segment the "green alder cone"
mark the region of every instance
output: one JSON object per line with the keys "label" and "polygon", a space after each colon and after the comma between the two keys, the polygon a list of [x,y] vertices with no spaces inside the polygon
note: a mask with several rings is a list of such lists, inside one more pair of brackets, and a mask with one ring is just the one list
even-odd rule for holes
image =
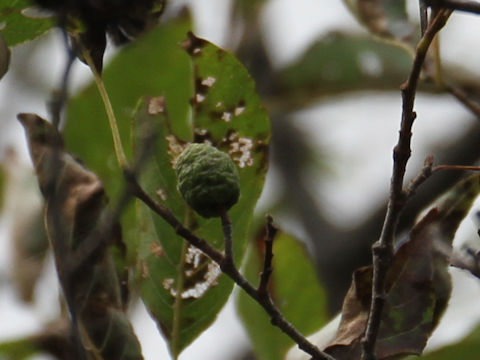
{"label": "green alder cone", "polygon": [[176,161],[175,167],[178,189],[189,206],[194,209],[197,213],[206,218],[221,216],[222,212],[228,210],[238,201],[240,190],[238,170],[229,155],[207,144],[191,144],[180,154]]}

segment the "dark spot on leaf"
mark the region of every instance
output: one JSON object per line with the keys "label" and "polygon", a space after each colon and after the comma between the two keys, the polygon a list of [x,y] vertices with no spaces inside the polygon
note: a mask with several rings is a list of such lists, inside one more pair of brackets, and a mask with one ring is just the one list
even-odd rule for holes
{"label": "dark spot on leaf", "polygon": [[152,242],[151,247],[150,245],[150,250],[153,255],[158,258],[159,258],[164,255],[164,251],[162,247],[159,243],[155,242]]}
{"label": "dark spot on leaf", "polygon": [[202,129],[196,128],[194,132],[194,142],[197,143],[202,143],[206,141],[209,141],[213,143],[213,139],[210,132],[206,129]]}
{"label": "dark spot on leaf", "polygon": [[226,54],[226,52],[220,49],[217,49],[216,53],[218,60],[218,61],[222,61]]}
{"label": "dark spot on leaf", "polygon": [[200,54],[202,49],[206,44],[206,41],[202,39],[198,38],[190,31],[187,34],[187,40],[183,41],[181,45],[183,49],[187,51],[191,56],[196,56]]}
{"label": "dark spot on leaf", "polygon": [[205,81],[207,80],[200,78],[196,78],[195,83],[195,92],[198,94],[203,94],[205,97],[211,86],[208,85],[206,85],[210,83]]}

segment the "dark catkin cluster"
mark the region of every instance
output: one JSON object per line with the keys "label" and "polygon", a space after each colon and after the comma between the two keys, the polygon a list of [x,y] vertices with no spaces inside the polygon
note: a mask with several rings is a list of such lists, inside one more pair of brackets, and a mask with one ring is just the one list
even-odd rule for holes
{"label": "dark catkin cluster", "polygon": [[175,166],[178,188],[188,205],[194,209],[197,213],[206,218],[221,216],[222,212],[229,210],[238,200],[240,192],[239,176],[237,168],[229,155],[208,144],[191,144],[178,156]]}
{"label": "dark catkin cluster", "polygon": [[115,44],[123,44],[137,37],[148,28],[157,21],[165,6],[165,0],[34,0],[39,6],[54,12],[58,16],[61,26],[68,28],[71,21],[80,21],[85,30],[81,33],[81,39],[83,44],[91,53],[98,70],[101,70],[101,62],[106,44],[106,34],[108,34]]}

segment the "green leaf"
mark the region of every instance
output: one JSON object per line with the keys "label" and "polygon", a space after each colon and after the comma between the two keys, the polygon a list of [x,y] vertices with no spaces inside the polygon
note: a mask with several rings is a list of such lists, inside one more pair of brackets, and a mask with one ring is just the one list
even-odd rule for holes
{"label": "green leaf", "polygon": [[[190,35],[183,45],[190,55],[194,72],[190,74],[195,90],[192,94],[193,119],[179,119],[175,121],[163,113],[154,114],[148,110],[156,107],[152,103],[161,103],[161,98],[147,99],[140,109],[136,118],[136,129],[142,129],[142,124],[154,121],[159,133],[154,158],[148,163],[141,180],[142,184],[152,196],[160,194],[164,204],[170,208],[176,217],[199,236],[204,238],[218,249],[223,249],[223,238],[220,220],[216,218],[208,219],[201,218],[188,208],[177,191],[172,162],[181,151],[186,141],[209,142],[230,155],[239,168],[240,184],[240,200],[230,211],[233,228],[233,241],[236,262],[240,263],[245,251],[246,239],[254,208],[262,188],[267,167],[267,145],[270,134],[268,117],[255,91],[255,84],[241,63],[231,54],[205,41]],[[219,272],[219,268],[197,250],[189,246],[157,215],[146,213],[143,205],[139,204],[142,233],[139,254],[138,275],[141,280],[142,297],[168,341],[174,358],[211,323],[228,298],[234,284]],[[168,103],[168,92],[165,96],[169,115],[171,107]]]}
{"label": "green leaf", "polygon": [[26,9],[34,6],[30,0],[3,0],[0,4],[0,34],[4,39],[7,45],[10,46],[16,45],[36,38],[41,35],[55,25],[53,18],[48,18],[41,16],[30,15],[31,11],[26,11]]}
{"label": "green leaf", "polygon": [[44,355],[56,358],[68,358],[69,354],[73,351],[73,344],[71,343],[70,330],[70,323],[68,319],[61,318],[47,324],[37,333],[28,336],[10,340],[0,343],[0,359],[5,360],[29,360]]}
{"label": "green leaf", "polygon": [[[179,46],[190,26],[189,18],[182,18],[158,27],[122,49],[105,68],[102,76],[115,113],[125,150],[131,149],[130,132],[133,113],[140,98],[144,96],[158,96],[164,94],[168,95],[166,101],[173,128],[183,134],[187,132],[185,123],[190,111],[188,103],[192,92],[190,64],[187,56]],[[104,107],[95,84],[92,83],[70,101],[68,112],[68,120],[65,132],[65,139],[70,150],[83,158],[100,176],[108,188],[118,191],[123,181],[122,176],[112,176],[120,173],[114,155],[113,142]]]}
{"label": "green leaf", "polygon": [[400,43],[411,43],[416,34],[417,26],[413,25],[408,19],[405,0],[344,0],[346,4],[360,23],[364,25],[371,33],[385,39],[391,40]]}
{"label": "green leaf", "polygon": [[[449,345],[428,353],[421,357],[422,360],[450,360],[454,359],[469,360],[477,360],[480,352],[480,326],[477,326],[469,335],[462,340],[454,344]],[[416,359],[416,357],[410,357],[407,359],[412,360]]]}
{"label": "green leaf", "polygon": [[29,338],[24,339],[14,340],[8,342],[0,343],[0,358],[4,360],[27,360],[38,353],[42,349],[39,349],[37,345]]}
{"label": "green leaf", "polygon": [[[460,223],[467,213],[480,191],[480,178],[477,173],[457,183],[440,201],[439,205],[430,210],[419,223],[414,226],[407,241],[400,246],[395,254],[387,274],[386,286],[387,294],[386,303],[384,307],[376,347],[376,357],[380,360],[408,354],[421,354],[429,337],[437,325],[447,305],[451,290],[450,277],[448,271],[449,261],[445,249],[450,249],[453,238]],[[326,350],[338,360],[358,358],[361,352],[361,337],[363,336],[368,316],[371,293],[372,266],[357,269],[354,273],[354,279],[344,302],[342,312],[342,320],[336,337]]]}
{"label": "green leaf", "polygon": [[[314,267],[304,245],[290,235],[278,232],[274,240],[273,251],[274,255],[273,262],[273,271],[270,281],[269,288],[273,299],[285,317],[296,326],[298,330],[307,335],[317,330],[326,323],[328,317],[326,303],[326,296],[317,279]],[[264,360],[272,360],[283,359],[289,348],[294,344],[292,340],[277,328],[271,325],[269,317],[259,305],[243,292],[239,292],[237,300],[237,307],[243,323],[247,330],[258,358]],[[247,259],[244,265],[245,275],[252,283],[258,282],[259,275],[262,270],[264,254],[263,236],[250,246]]]}
{"label": "green leaf", "polygon": [[297,103],[301,106],[307,101],[315,100],[323,95],[347,91],[370,89],[387,89],[394,90],[404,81],[408,74],[412,61],[411,57],[404,49],[377,41],[368,36],[339,33],[335,32],[328,34],[313,44],[298,61],[280,72],[279,76],[281,91],[289,94],[290,101]]}
{"label": "green leaf", "polygon": [[[133,113],[139,99],[146,95],[156,96],[166,94],[170,117],[175,130],[183,134],[187,133],[186,125],[190,110],[188,102],[192,94],[191,75],[191,66],[187,55],[179,46],[190,26],[190,18],[182,17],[158,27],[122,49],[103,70],[103,79],[118,121],[124,147],[127,152],[131,149],[130,131]],[[122,173],[117,164],[113,148],[113,142],[104,107],[96,86],[92,83],[72,99],[68,108],[68,120],[65,132],[65,140],[69,149],[83,159],[99,176],[113,200],[122,191],[124,183]],[[130,261],[134,262],[136,257],[133,237],[134,219],[133,211],[127,211],[122,220],[126,235]]]}

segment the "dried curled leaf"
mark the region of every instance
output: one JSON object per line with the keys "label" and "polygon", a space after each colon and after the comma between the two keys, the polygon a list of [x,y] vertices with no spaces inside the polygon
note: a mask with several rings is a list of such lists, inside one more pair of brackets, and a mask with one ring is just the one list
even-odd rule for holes
{"label": "dried curled leaf", "polygon": [[[451,284],[448,269],[449,262],[444,247],[450,247],[457,228],[469,209],[480,190],[480,175],[473,175],[455,185],[437,207],[430,210],[427,214],[412,230],[408,240],[399,247],[395,254],[387,275],[386,286],[387,292],[386,303],[383,309],[375,356],[378,360],[394,358],[400,355],[413,354],[420,355],[446,307],[451,291]],[[342,310],[342,319],[336,337],[325,350],[338,360],[356,359],[360,357],[361,349],[360,341],[364,334],[370,305],[372,282],[372,266],[357,269],[354,273],[352,284],[346,296]]]}
{"label": "dried curled leaf", "polygon": [[20,114],[18,117],[25,129],[31,155],[42,193],[45,198],[47,231],[54,253],[58,275],[74,325],[78,322],[78,328],[84,348],[106,360],[129,359],[142,359],[140,347],[125,313],[125,298],[123,289],[108,248],[112,244],[121,242],[121,233],[118,221],[108,228],[108,223],[104,221],[107,198],[102,184],[98,177],[64,149],[62,138],[55,128],[45,120],[34,114]]}

